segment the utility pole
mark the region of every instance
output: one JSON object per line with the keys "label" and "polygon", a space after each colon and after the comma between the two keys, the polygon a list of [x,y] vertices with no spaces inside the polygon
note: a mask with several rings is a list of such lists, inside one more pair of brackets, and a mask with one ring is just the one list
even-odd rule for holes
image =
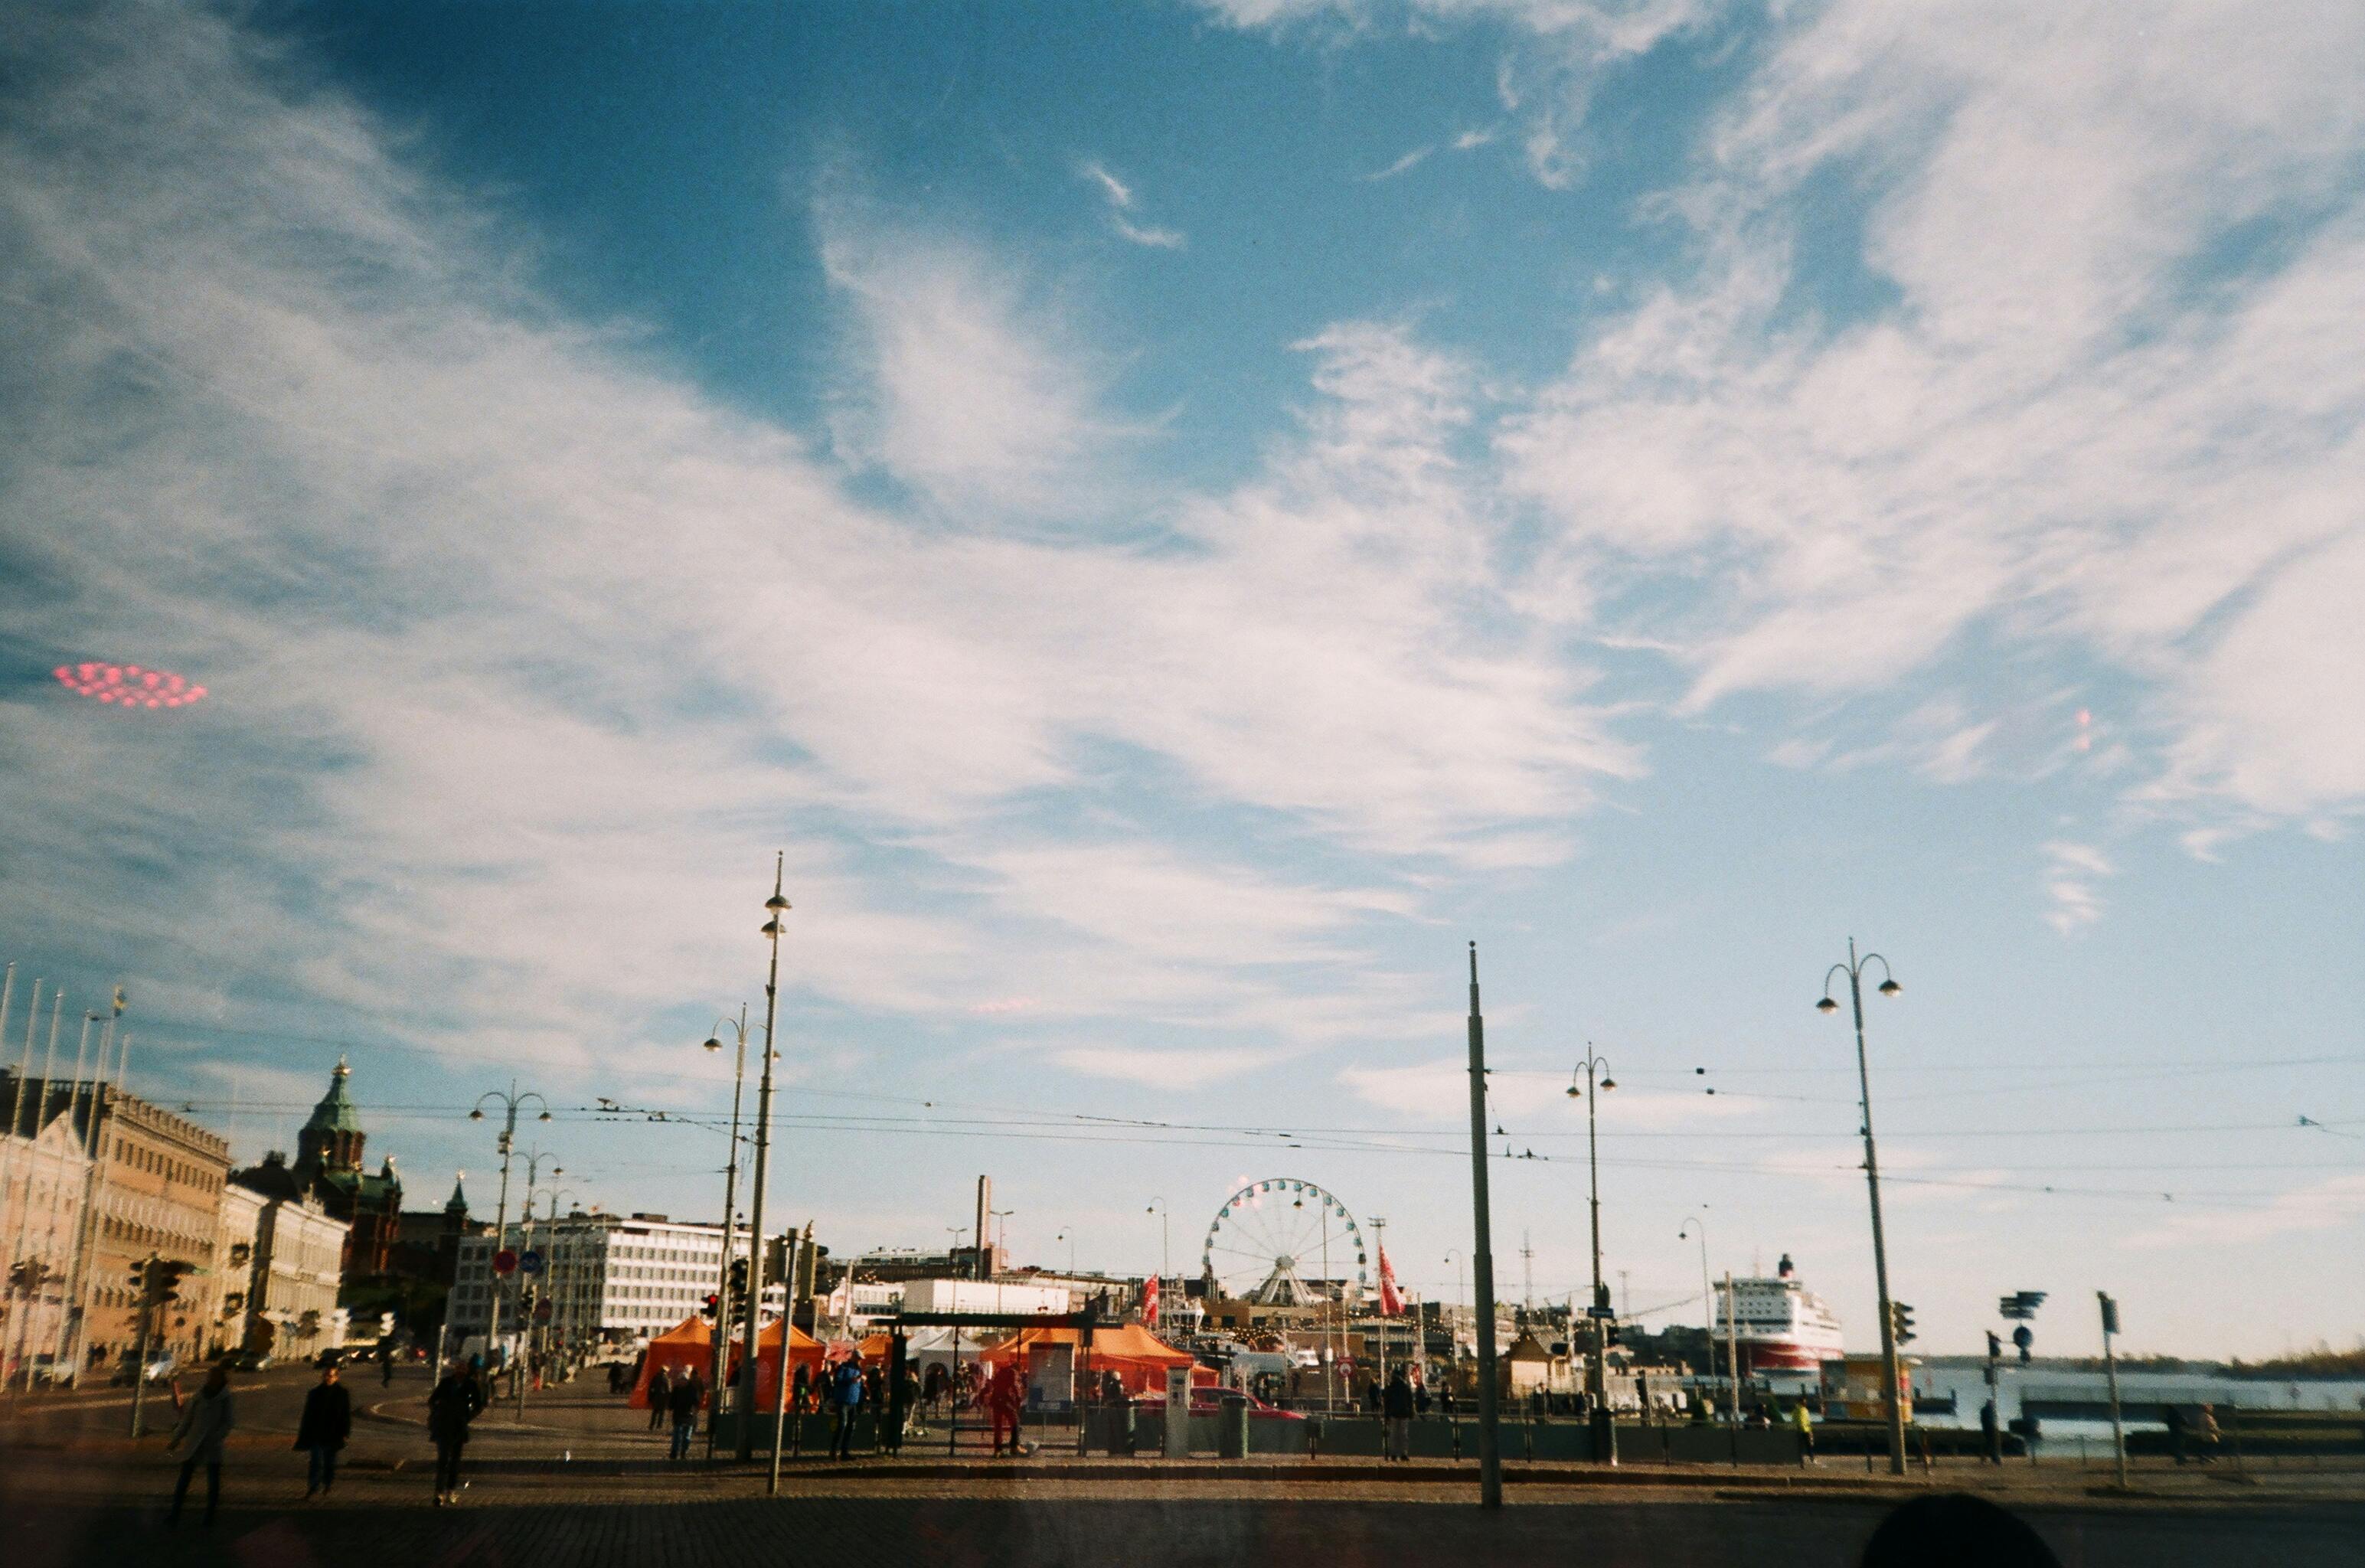
{"label": "utility pole", "polygon": [[1873,1120],[1869,1103],[1868,1072],[1861,995],[1861,977],[1864,967],[1876,960],[1881,962],[1885,977],[1877,991],[1891,998],[1901,991],[1884,957],[1873,952],[1859,959],[1851,936],[1848,961],[1827,971],[1825,994],[1816,1005],[1819,1011],[1834,1012],[1837,1004],[1828,993],[1832,976],[1844,971],[1848,977],[1858,1059],[1863,1134],[1874,1246],[1884,1372],[1883,1403],[1889,1429],[1891,1473],[1902,1476],[1906,1472],[1903,1413],[1900,1395],[1900,1366],[1886,1257]]}
{"label": "utility pole", "polygon": [[2120,1392],[2113,1337],[2120,1331],[2117,1303],[2106,1293],[2097,1291],[2108,1379],[2118,1485],[2124,1490],[2128,1486],[2127,1459],[2122,1415]]}
{"label": "utility pole", "polygon": [[[765,903],[768,918],[760,931],[769,941],[769,958],[766,991],[765,1037],[759,1091],[750,1220],[749,1290],[745,1311],[740,1384],[743,1396],[735,1402],[741,1416],[738,1424],[738,1458],[743,1462],[752,1459],[760,1307],[764,1287],[763,1217],[768,1170],[768,1147],[776,1059],[777,990],[782,917],[790,906],[783,895],[784,851],[777,854],[775,892]],[[788,1357],[790,1337],[784,1321],[781,1355]],[[768,1489],[777,1492],[777,1475]]]}
{"label": "utility pole", "polygon": [[[1616,1424],[1608,1410],[1606,1360],[1609,1302],[1602,1273],[1597,1151],[1597,1105],[1601,1094],[1617,1087],[1607,1063],[1587,1042],[1587,1055],[1579,1065],[1584,1080],[1583,1097],[1586,1103],[1591,1272],[1591,1305],[1587,1315],[1588,1379],[1596,1455],[1614,1465],[1617,1462]],[[1568,1093],[1573,1097],[1581,1093],[1574,1076]]]}
{"label": "utility pole", "polygon": [[[496,1144],[502,1161],[493,1245],[494,1254],[507,1249],[506,1205],[517,1118],[521,1107],[528,1099],[543,1104],[538,1120],[544,1123],[553,1120],[545,1100],[534,1092],[518,1092],[514,1079],[509,1092],[491,1091],[481,1095],[469,1114],[469,1120],[484,1121],[484,1104],[489,1099],[504,1106],[504,1124]],[[500,1340],[503,1287],[501,1274],[490,1268],[492,1258],[488,1259],[488,1270],[493,1275],[488,1339],[495,1344]]]}
{"label": "utility pole", "polygon": [[[1384,1391],[1388,1384],[1388,1314],[1386,1305],[1383,1299],[1377,1326],[1380,1348],[1379,1380]],[[1387,1222],[1384,1216],[1373,1215],[1368,1220],[1373,1233],[1375,1252],[1384,1268],[1385,1258],[1384,1243],[1384,1233]]]}
{"label": "utility pole", "polygon": [[1475,1278],[1478,1321],[1475,1326],[1478,1368],[1478,1453],[1482,1509],[1499,1509],[1502,1505],[1494,1283],[1486,1144],[1486,1080],[1476,944],[1470,942],[1470,1007],[1468,1036],[1474,1219],[1473,1269]]}
{"label": "utility pole", "polygon": [[1727,1338],[1728,1369],[1731,1375],[1729,1400],[1729,1415],[1732,1425],[1737,1430],[1741,1423],[1740,1394],[1742,1370],[1737,1352],[1737,1296],[1732,1275],[1729,1269],[1724,1280],[1728,1332]]}

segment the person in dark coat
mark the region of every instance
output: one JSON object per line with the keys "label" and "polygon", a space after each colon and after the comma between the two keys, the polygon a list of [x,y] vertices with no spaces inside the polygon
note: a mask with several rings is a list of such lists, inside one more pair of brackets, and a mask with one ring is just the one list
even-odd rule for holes
{"label": "person in dark coat", "polygon": [[307,1394],[293,1447],[309,1454],[307,1499],[329,1491],[333,1485],[337,1456],[346,1443],[351,1428],[350,1392],[341,1384],[339,1368],[333,1364],[321,1369],[319,1382]]}
{"label": "person in dark coat", "polygon": [[800,1361],[795,1367],[791,1385],[791,1410],[799,1416],[808,1411],[812,1392],[811,1368]]}
{"label": "person in dark coat", "polygon": [[428,1402],[430,1436],[436,1447],[435,1486],[436,1506],[457,1504],[462,1452],[468,1439],[470,1424],[486,1405],[482,1388],[469,1368],[455,1360],[432,1391]]}
{"label": "person in dark coat", "polygon": [[207,1472],[207,1495],[204,1524],[213,1524],[219,1500],[222,1456],[226,1438],[234,1426],[234,1404],[228,1384],[228,1369],[219,1362],[212,1367],[197,1395],[187,1402],[168,1446],[168,1451],[187,1450],[180,1469],[167,1524],[177,1525],[196,1467],[202,1462]]}
{"label": "person in dark coat", "polygon": [[687,1374],[673,1381],[666,1404],[673,1423],[670,1459],[679,1461],[688,1459],[705,1391],[702,1379],[693,1367]]}
{"label": "person in dark coat", "polygon": [[1389,1462],[1408,1461],[1411,1422],[1415,1413],[1415,1397],[1407,1371],[1400,1365],[1395,1370],[1381,1397],[1386,1442],[1384,1457]]}
{"label": "person in dark coat", "polygon": [[1983,1402],[1979,1414],[1980,1428],[1982,1435],[1982,1452],[1985,1462],[2001,1465],[2002,1461],[2001,1434],[1995,1401],[1990,1397]]}
{"label": "person in dark coat", "polygon": [[670,1407],[671,1383],[665,1369],[660,1367],[651,1372],[646,1388],[646,1397],[649,1415],[648,1430],[657,1431],[665,1425]]}

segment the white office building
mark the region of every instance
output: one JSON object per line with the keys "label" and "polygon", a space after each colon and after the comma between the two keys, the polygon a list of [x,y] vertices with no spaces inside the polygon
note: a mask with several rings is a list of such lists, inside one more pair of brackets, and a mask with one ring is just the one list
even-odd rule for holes
{"label": "white office building", "polygon": [[[577,1346],[636,1343],[670,1329],[703,1309],[705,1299],[718,1289],[723,1253],[722,1227],[641,1213],[624,1216],[577,1212],[552,1221],[512,1222],[498,1241],[489,1226],[462,1238],[447,1313],[447,1334],[461,1341],[475,1336],[492,1339],[495,1300],[500,1302],[500,1337],[516,1333],[521,1297],[527,1290],[550,1308],[536,1325],[557,1342]],[[493,1270],[494,1254],[504,1247],[524,1257],[531,1250],[543,1264],[538,1276],[521,1270],[500,1279]],[[778,1307],[780,1292],[776,1284],[766,1291],[768,1316]],[[744,1257],[747,1249],[744,1228],[734,1251]]]}

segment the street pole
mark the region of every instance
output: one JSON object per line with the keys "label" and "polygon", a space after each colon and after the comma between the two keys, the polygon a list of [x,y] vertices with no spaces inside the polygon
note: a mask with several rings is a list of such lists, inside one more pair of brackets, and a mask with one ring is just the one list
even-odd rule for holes
{"label": "street pole", "polygon": [[[1587,1119],[1592,1302],[1592,1310],[1588,1315],[1588,1390],[1593,1408],[1593,1426],[1602,1457],[1614,1466],[1618,1461],[1615,1420],[1607,1406],[1606,1341],[1608,1320],[1601,1315],[1608,1310],[1608,1294],[1602,1275],[1598,1184],[1597,1106],[1600,1093],[1616,1088],[1605,1059],[1597,1055],[1588,1041],[1587,1055],[1583,1063]],[[1569,1093],[1577,1093],[1573,1081]]]}
{"label": "street pole", "polygon": [[[726,1186],[710,1384],[715,1414],[723,1407],[731,1324],[734,1320],[730,1289],[731,1264],[733,1260],[740,1127],[747,1028],[745,1006],[743,1002],[735,1031],[736,1046],[734,1097],[728,1160],[726,1166]],[[707,1456],[712,1459],[716,1441],[713,1416],[709,1414]],[[720,1051],[719,1031],[725,1020],[718,1020],[716,1032],[703,1043],[706,1050]],[[751,1253],[756,1244],[751,1235]]]}
{"label": "street pole", "polygon": [[1884,969],[1880,993],[1894,996],[1901,991],[1882,955],[1867,953],[1859,960],[1853,937],[1849,940],[1849,960],[1827,971],[1825,995],[1817,1005],[1823,1012],[1836,1009],[1829,994],[1830,976],[1844,971],[1848,975],[1858,1060],[1863,1131],[1874,1247],[1884,1372],[1883,1402],[1889,1431],[1890,1473],[1901,1476],[1907,1472],[1902,1413],[1900,1396],[1900,1358],[1887,1264],[1873,1121],[1869,1102],[1868,1072],[1860,985],[1863,967],[1877,958]]}
{"label": "street pole", "polygon": [[[528,1301],[527,1274],[522,1255],[532,1251],[537,1221],[532,1206],[533,1193],[539,1180],[539,1163],[544,1153],[538,1148],[529,1155],[529,1179],[522,1208],[523,1221],[519,1274],[519,1361],[511,1381],[512,1402],[517,1419],[522,1422],[532,1369],[534,1330]],[[534,1274],[536,1300],[546,1299],[548,1282],[540,1274]],[[563,1168],[553,1165],[553,1177],[563,1174]]]}
{"label": "street pole", "polygon": [[2119,1317],[2116,1302],[2106,1293],[2098,1291],[2109,1391],[2118,1485],[2124,1490],[2128,1486],[2128,1464],[2122,1416],[2120,1389],[2116,1367],[2113,1337],[2119,1330]]}
{"label": "street pole", "polygon": [[1740,1403],[1741,1368],[1737,1355],[1737,1296],[1732,1272],[1728,1271],[1724,1282],[1728,1325],[1729,1417],[1732,1425],[1737,1431],[1741,1423]]}
{"label": "street pole", "polygon": [[1470,942],[1470,1007],[1468,1038],[1474,1221],[1473,1271],[1475,1276],[1478,1319],[1475,1328],[1478,1366],[1478,1452],[1482,1509],[1499,1509],[1502,1504],[1494,1285],[1486,1142],[1486,1089],[1476,944]]}
{"label": "street pole", "polygon": [[[740,1383],[745,1397],[736,1402],[744,1414],[738,1424],[739,1460],[752,1460],[759,1315],[763,1290],[763,1216],[768,1170],[768,1148],[776,1055],[777,994],[781,916],[790,906],[782,894],[785,854],[776,855],[776,891],[766,903],[768,918],[762,929],[769,943],[769,961],[766,989],[765,1038],[760,1080],[750,1222],[749,1297],[745,1312]],[[788,1340],[783,1329],[783,1355],[787,1355]]]}
{"label": "street pole", "polygon": [[[1379,1375],[1380,1385],[1384,1392],[1388,1383],[1388,1312],[1384,1299],[1380,1305],[1378,1327],[1380,1347]],[[1384,1263],[1384,1232],[1387,1222],[1383,1216],[1373,1215],[1368,1221],[1373,1230],[1376,1253]]]}
{"label": "street pole", "polygon": [[1709,1266],[1705,1219],[1697,1215],[1687,1217],[1679,1228],[1678,1238],[1682,1240],[1688,1229],[1697,1226],[1703,1282],[1702,1301],[1704,1323],[1704,1338],[1709,1380],[1709,1410],[1713,1412],[1714,1366],[1714,1297]]}
{"label": "street pole", "polygon": [[[520,1107],[530,1099],[543,1105],[538,1120],[547,1124],[552,1118],[546,1102],[535,1092],[518,1092],[514,1079],[508,1092],[491,1091],[481,1095],[470,1112],[469,1120],[484,1120],[484,1104],[488,1099],[500,1103],[504,1109],[503,1128],[496,1143],[502,1160],[492,1252],[497,1253],[506,1249],[506,1207],[517,1119]],[[489,1343],[498,1344],[500,1338],[503,1289],[502,1276],[492,1270],[491,1312],[488,1335]]]}

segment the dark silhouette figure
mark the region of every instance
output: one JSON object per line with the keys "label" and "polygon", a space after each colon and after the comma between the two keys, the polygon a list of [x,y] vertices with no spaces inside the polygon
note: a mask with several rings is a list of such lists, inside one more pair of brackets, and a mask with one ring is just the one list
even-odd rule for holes
{"label": "dark silhouette figure", "polygon": [[293,1447],[309,1455],[307,1500],[333,1487],[337,1457],[349,1438],[351,1427],[350,1392],[341,1384],[338,1367],[331,1365],[322,1369],[319,1383],[308,1393]]}
{"label": "dark silhouette figure", "polygon": [[434,1480],[437,1506],[458,1503],[462,1452],[468,1439],[470,1424],[486,1405],[482,1387],[467,1368],[454,1361],[429,1395],[429,1431],[437,1451]]}
{"label": "dark silhouette figure", "polygon": [[1862,1568],[2060,1568],[2059,1559],[2030,1526],[1995,1503],[1963,1493],[1913,1498],[1890,1513],[1875,1530],[1859,1561]]}

